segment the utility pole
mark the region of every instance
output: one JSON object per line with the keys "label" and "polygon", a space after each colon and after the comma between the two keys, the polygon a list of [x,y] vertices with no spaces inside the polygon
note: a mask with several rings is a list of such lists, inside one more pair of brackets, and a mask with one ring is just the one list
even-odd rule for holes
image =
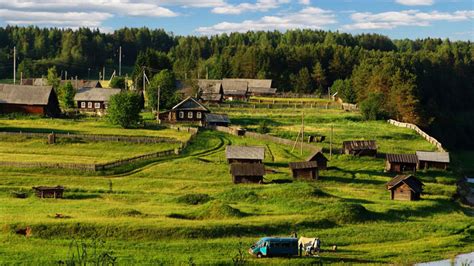
{"label": "utility pole", "polygon": [[145,67],[143,67],[143,92],[145,92],[145,88],[146,82],[145,77],[146,79]]}
{"label": "utility pole", "polygon": [[332,148],[333,132],[333,125],[331,125],[330,141],[330,161],[332,158]]}
{"label": "utility pole", "polygon": [[328,87],[328,100],[331,100],[330,91],[330,87]]}
{"label": "utility pole", "polygon": [[13,54],[14,52],[13,59],[13,84],[16,84],[16,46],[14,46]]}
{"label": "utility pole", "polygon": [[88,70],[88,74],[87,79],[90,80],[90,72],[91,68],[89,66]]}
{"label": "utility pole", "polygon": [[304,134],[304,112],[302,112],[302,130],[301,128],[302,133],[302,137],[300,149],[300,153],[301,155],[303,154],[303,150]]}
{"label": "utility pole", "polygon": [[68,80],[67,75],[67,69],[65,72],[65,79],[63,80],[67,81]]}
{"label": "utility pole", "polygon": [[161,86],[158,86],[157,99],[158,97],[157,102],[157,120],[158,124],[161,124],[160,117],[159,119],[160,109],[160,94]]}
{"label": "utility pole", "polygon": [[119,50],[119,76],[121,76],[121,71],[122,55],[122,48],[120,45]]}
{"label": "utility pole", "polygon": [[106,73],[105,70],[105,64],[103,67],[103,71],[102,74],[103,72],[102,79],[104,81],[105,81],[105,77]]}
{"label": "utility pole", "polygon": [[23,72],[20,72],[20,85],[24,84],[23,83]]}
{"label": "utility pole", "polygon": [[209,78],[209,74],[208,67],[206,67],[206,80],[210,79]]}

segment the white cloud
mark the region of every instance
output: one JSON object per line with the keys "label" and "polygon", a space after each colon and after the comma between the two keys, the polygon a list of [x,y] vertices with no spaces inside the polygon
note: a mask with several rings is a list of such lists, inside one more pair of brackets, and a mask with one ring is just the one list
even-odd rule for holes
{"label": "white cloud", "polygon": [[235,32],[258,31],[275,30],[285,30],[301,28],[321,29],[323,27],[337,22],[335,16],[332,11],[322,9],[315,7],[307,7],[298,12],[279,16],[266,16],[256,20],[247,20],[238,23],[222,22],[209,27],[201,27],[195,30],[196,32],[207,35]]}
{"label": "white cloud", "polygon": [[352,24],[344,25],[343,29],[347,30],[362,29],[392,29],[401,26],[430,26],[433,21],[445,21],[449,22],[470,20],[474,18],[474,11],[469,11],[441,12],[437,11],[425,12],[421,12],[417,10],[406,10],[404,11],[394,11],[378,13],[362,12],[352,14],[351,19],[356,23]]}
{"label": "white cloud", "polygon": [[432,0],[396,0],[396,2],[403,5],[412,6],[426,6],[433,5],[434,3],[434,1]]}
{"label": "white cloud", "polygon": [[303,5],[310,5],[311,1],[309,0],[299,0],[299,3]]}
{"label": "white cloud", "polygon": [[47,12],[32,12],[34,13],[19,11],[15,11],[0,9],[0,17],[10,24],[14,24],[27,25],[31,24],[40,25],[52,25],[66,27],[99,27],[101,24],[101,22],[112,17],[112,15],[108,13],[103,13],[95,12],[91,13],[75,12],[68,12],[61,15],[63,16],[58,16],[57,13]]}
{"label": "white cloud", "polygon": [[237,5],[227,4],[213,8],[211,13],[220,14],[240,14],[244,12],[263,12],[280,7],[282,4],[289,3],[289,0],[258,0],[254,3],[241,3]]}

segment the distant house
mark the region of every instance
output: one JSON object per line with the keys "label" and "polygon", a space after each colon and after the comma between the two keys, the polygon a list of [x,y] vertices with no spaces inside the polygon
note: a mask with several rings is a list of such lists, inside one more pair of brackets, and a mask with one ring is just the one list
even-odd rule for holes
{"label": "distant house", "polygon": [[247,92],[248,96],[273,96],[275,95],[277,90],[276,88],[272,88],[272,80],[270,79],[223,79],[229,81],[246,82],[247,84],[248,90]]}
{"label": "distant house", "polygon": [[386,165],[385,170],[389,172],[394,172],[398,173],[410,171],[411,172],[415,172],[417,167],[418,161],[418,157],[414,154],[386,154]]}
{"label": "distant house", "polygon": [[200,98],[203,102],[218,102],[216,103],[222,102],[223,98],[222,80],[209,80],[199,79],[198,83]]}
{"label": "distant house", "polygon": [[258,164],[252,163],[235,163],[231,165],[230,171],[233,178],[233,183],[263,183],[263,177],[265,174],[265,168],[263,164],[257,163]]}
{"label": "distant house", "polygon": [[63,86],[69,82],[70,82],[74,89],[77,90],[81,89],[82,88],[103,88],[103,87],[100,82],[101,81],[95,80],[61,80],[60,83],[61,86]]}
{"label": "distant house", "polygon": [[43,186],[39,186],[37,187],[33,187],[34,192],[35,190],[35,195],[40,198],[61,198],[63,197],[64,187],[60,186],[52,187]]}
{"label": "distant house", "polygon": [[80,88],[76,93],[74,100],[77,104],[78,109],[91,111],[104,110],[108,108],[108,104],[111,96],[121,93],[121,89],[113,89],[91,88]]}
{"label": "distant house", "polygon": [[229,79],[223,79],[222,83],[223,93],[223,99],[229,101],[247,101],[248,99],[248,83],[245,81]]}
{"label": "distant house", "polygon": [[448,152],[434,152],[418,151],[417,150],[416,155],[418,158],[418,169],[427,169],[431,168],[442,169],[446,170],[448,168],[450,161],[450,157]]}
{"label": "distant house", "polygon": [[219,126],[228,127],[230,123],[230,120],[226,114],[218,114],[206,113],[205,115],[204,126],[211,126],[209,127],[215,126]]}
{"label": "distant house", "polygon": [[0,113],[20,113],[44,115],[51,117],[58,117],[61,113],[57,96],[52,86],[36,86],[18,85],[0,84]]}
{"label": "distant house", "polygon": [[318,162],[317,163],[318,169],[321,170],[325,170],[327,169],[327,165],[328,159],[323,155],[322,151],[317,151],[313,153],[305,160],[309,162],[312,161]]}
{"label": "distant house", "polygon": [[403,200],[412,201],[419,200],[421,196],[423,189],[423,183],[416,178],[412,175],[399,175],[390,180],[386,185],[388,190],[390,191],[392,200]]}
{"label": "distant house", "polygon": [[293,162],[289,163],[289,166],[292,172],[293,176],[293,178],[311,179],[318,179],[319,175],[318,166],[316,161],[311,161],[307,162]]}
{"label": "distant house", "polygon": [[364,140],[362,141],[344,141],[343,144],[343,153],[346,154],[360,156],[376,156],[377,152],[377,148],[376,141],[374,140]]}
{"label": "distant house", "polygon": [[210,111],[207,107],[200,103],[193,97],[188,97],[182,101],[175,106],[169,111],[164,112],[160,114],[160,119],[173,123],[178,122],[196,122],[203,123],[206,113],[210,113]]}
{"label": "distant house", "polygon": [[265,154],[265,147],[245,146],[236,146],[232,145],[226,147],[226,158],[229,163],[254,163],[258,164],[259,163],[263,163]]}

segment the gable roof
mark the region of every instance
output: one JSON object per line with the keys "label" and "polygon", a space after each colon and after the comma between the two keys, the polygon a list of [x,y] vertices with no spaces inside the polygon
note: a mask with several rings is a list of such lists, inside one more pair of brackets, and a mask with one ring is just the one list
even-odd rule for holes
{"label": "gable roof", "polygon": [[221,101],[222,99],[222,94],[215,94],[212,93],[208,94],[202,94],[200,98],[204,101]]}
{"label": "gable roof", "polygon": [[224,94],[237,93],[237,92],[242,93],[247,93],[248,87],[248,85],[246,81],[237,80],[225,79],[222,82],[222,86],[224,93]]}
{"label": "gable roof", "polygon": [[249,88],[271,88],[272,86],[272,80],[270,79],[243,79],[233,78],[235,79],[230,78],[228,79],[223,79],[225,82],[225,80],[229,81],[233,81],[246,82]]}
{"label": "gable roof", "polygon": [[60,83],[60,85],[64,85],[69,82],[70,82],[74,89],[87,88],[102,88],[102,87],[101,83],[97,80],[61,80]]}
{"label": "gable roof", "polygon": [[211,123],[230,123],[230,120],[226,114],[217,114],[207,113],[206,112],[205,117],[206,122]]}
{"label": "gable roof", "polygon": [[290,169],[294,170],[307,169],[313,169],[318,168],[317,163],[316,161],[310,161],[308,162],[293,162],[289,163],[289,165]]}
{"label": "gable roof", "polygon": [[265,152],[265,148],[263,147],[249,146],[227,146],[226,149],[226,158],[229,159],[241,159],[260,160],[264,161]]}
{"label": "gable roof", "polygon": [[200,79],[198,82],[199,91],[202,93],[221,93],[222,85],[222,81],[220,80],[211,80]]}
{"label": "gable roof", "polygon": [[412,175],[397,175],[397,176],[393,178],[393,179],[386,183],[387,189],[391,190],[397,187],[401,184],[404,183],[408,185],[412,191],[419,193],[422,192],[423,188],[422,188],[424,184],[415,177]]}
{"label": "gable roof", "polygon": [[40,86],[20,85],[0,84],[0,103],[14,104],[37,105],[48,105],[49,100],[51,93],[54,93],[52,86]]}
{"label": "gable roof", "polygon": [[271,94],[276,94],[277,89],[275,88],[256,87],[249,87],[249,91],[250,93]]}
{"label": "gable roof", "polygon": [[450,161],[449,152],[432,152],[420,151],[416,151],[416,157],[417,155],[419,161],[438,162],[445,163],[449,163]]}
{"label": "gable roof", "polygon": [[390,163],[407,163],[416,164],[418,163],[418,159],[417,155],[413,154],[386,154],[386,160]]}
{"label": "gable roof", "polygon": [[188,97],[173,107],[172,110],[192,110],[209,111],[209,109],[192,97]]}
{"label": "gable roof", "polygon": [[264,176],[265,174],[265,168],[263,164],[249,163],[236,163],[231,165],[231,174],[234,176]]}
{"label": "gable roof", "polygon": [[74,101],[99,101],[108,102],[111,96],[115,95],[121,92],[121,89],[113,89],[93,88],[80,88],[76,93],[75,98],[74,96]]}
{"label": "gable roof", "polygon": [[314,152],[306,159],[306,161],[319,160],[323,160],[328,161],[328,160],[324,155],[321,150],[318,150]]}
{"label": "gable roof", "polygon": [[343,141],[343,144],[344,148],[347,148],[351,150],[376,150],[377,148],[376,141],[374,140],[357,140],[353,141]]}

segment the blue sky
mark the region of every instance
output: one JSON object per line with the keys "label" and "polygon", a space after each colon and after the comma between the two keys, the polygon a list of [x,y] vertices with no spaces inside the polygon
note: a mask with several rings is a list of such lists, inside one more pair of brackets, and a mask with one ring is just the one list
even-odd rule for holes
{"label": "blue sky", "polygon": [[83,27],[99,28],[104,31],[110,31],[123,27],[138,27],[163,28],[178,35],[207,35],[227,32],[254,30],[285,30],[299,28],[321,29],[354,33],[373,32],[383,34],[397,39],[406,38],[410,39],[432,37],[449,38],[455,40],[474,40],[474,0],[318,0],[247,0],[243,1],[225,0],[203,0],[199,1],[187,0],[86,0],[79,1],[66,0],[0,0],[0,25],[30,25],[78,28]]}

